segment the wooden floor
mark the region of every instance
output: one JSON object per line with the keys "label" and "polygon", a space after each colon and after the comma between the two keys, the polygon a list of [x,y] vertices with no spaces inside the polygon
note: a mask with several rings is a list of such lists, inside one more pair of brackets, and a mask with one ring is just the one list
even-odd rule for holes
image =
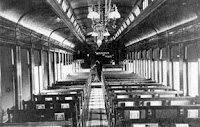
{"label": "wooden floor", "polygon": [[91,94],[89,99],[88,120],[86,122],[86,127],[108,127],[108,123],[105,107],[105,102],[103,96],[103,91],[101,85],[103,84],[100,82],[98,83],[92,83],[91,86],[92,84]]}

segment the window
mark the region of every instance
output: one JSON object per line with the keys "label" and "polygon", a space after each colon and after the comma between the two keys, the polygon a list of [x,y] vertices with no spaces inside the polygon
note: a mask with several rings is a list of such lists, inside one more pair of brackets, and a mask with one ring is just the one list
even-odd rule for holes
{"label": "window", "polygon": [[155,65],[154,67],[154,61],[152,61],[151,64],[151,77],[154,81],[155,79],[155,67],[154,69]]}
{"label": "window", "polygon": [[128,25],[130,25],[130,21],[129,18],[127,18],[126,23]]}
{"label": "window", "polygon": [[186,58],[186,64],[187,64],[186,66],[188,70],[185,72],[188,74],[186,74],[188,78],[187,80],[188,86],[188,94],[191,96],[197,96],[198,94],[198,68],[199,70],[198,63],[198,56],[199,44],[197,43],[193,43],[195,44],[190,44],[185,48]]}
{"label": "window", "polygon": [[72,15],[72,13],[70,9],[69,9],[67,13],[68,18],[70,18]]}
{"label": "window", "polygon": [[35,80],[34,78],[35,83],[34,88],[34,92],[32,93],[37,94],[39,94],[40,90],[44,89],[43,88],[43,73],[41,63],[41,52],[36,50],[34,52],[34,60],[35,64],[34,71],[34,76]]}
{"label": "window", "polygon": [[190,96],[194,96],[193,97],[198,95],[198,62],[188,62],[188,81],[189,91],[188,91]]}
{"label": "window", "polygon": [[143,0],[143,11],[148,5],[148,0]]}
{"label": "window", "polygon": [[74,23],[74,27],[76,27],[77,23],[75,19]]}
{"label": "window", "polygon": [[146,77],[151,78],[151,61],[149,59],[147,62],[147,67],[148,67],[147,71],[148,71],[147,75],[149,75]]}
{"label": "window", "polygon": [[125,29],[127,25],[126,24],[124,21],[123,25],[124,29]]}
{"label": "window", "polygon": [[76,28],[79,33],[80,31],[80,29],[78,25],[77,24]]}
{"label": "window", "polygon": [[163,84],[166,85],[167,85],[167,61],[165,60],[163,61],[162,62],[162,66],[163,74],[162,72],[163,80]]}
{"label": "window", "polygon": [[163,75],[162,77],[163,73],[163,70],[162,61],[159,61],[159,83],[162,83],[163,79]]}
{"label": "window", "polygon": [[122,30],[121,32],[121,29],[118,30],[121,35]]}
{"label": "window", "polygon": [[170,82],[174,89],[176,90],[180,90],[180,69],[179,65],[180,49],[180,45],[176,44],[178,45],[174,45],[171,50],[171,57],[172,61],[170,63],[170,76],[171,82]]}
{"label": "window", "polygon": [[173,81],[174,89],[176,90],[180,90],[180,74],[179,69],[180,71],[179,66],[179,62],[178,61],[174,61],[173,64]]}
{"label": "window", "polygon": [[68,7],[67,6],[64,0],[62,3],[62,8],[64,12],[66,12]]}
{"label": "window", "polygon": [[146,70],[145,72],[146,68],[146,60],[142,60],[143,64],[143,76],[146,77]]}
{"label": "window", "polygon": [[75,20],[73,15],[71,18],[71,19],[72,24]]}
{"label": "window", "polygon": [[135,19],[134,15],[131,13],[129,16],[131,22]]}
{"label": "window", "polygon": [[62,0],[57,0],[58,3],[61,4]]}
{"label": "window", "polygon": [[121,29],[122,32],[124,29],[124,27],[122,25],[120,29]]}
{"label": "window", "polygon": [[167,52],[167,48],[165,47],[166,48],[162,48],[160,51],[160,57],[159,55],[160,60],[161,60],[159,65],[160,71],[159,70],[160,83],[164,83],[162,84],[167,85],[167,58],[168,60]]}
{"label": "window", "polygon": [[187,66],[185,62],[183,65],[183,78],[184,76],[183,81],[183,86],[184,96],[186,96],[188,92],[187,89]]}
{"label": "window", "polygon": [[173,82],[172,77],[172,63],[173,62],[169,61],[169,86],[172,86],[172,80]]}
{"label": "window", "polygon": [[149,61],[145,60],[145,78],[148,78],[148,62]]}
{"label": "window", "polygon": [[154,61],[154,72],[155,70],[154,74],[154,78],[157,83],[158,81],[158,61]]}
{"label": "window", "polygon": [[140,13],[140,10],[138,6],[137,6],[134,12],[137,17]]}

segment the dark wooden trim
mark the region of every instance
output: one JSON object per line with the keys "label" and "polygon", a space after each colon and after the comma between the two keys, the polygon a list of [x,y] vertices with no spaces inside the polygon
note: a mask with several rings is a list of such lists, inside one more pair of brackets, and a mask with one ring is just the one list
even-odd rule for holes
{"label": "dark wooden trim", "polygon": [[77,31],[76,32],[74,25],[73,27],[73,23],[71,23],[70,18],[67,17],[65,12],[62,10],[60,6],[57,2],[58,1],[52,0],[47,0],[47,2],[53,9],[64,21],[66,25],[67,27],[68,25],[68,27],[80,41],[83,43],[84,39],[83,41],[83,37],[82,39]]}
{"label": "dark wooden trim", "polygon": [[184,69],[183,71],[184,67],[184,55],[185,53],[183,44],[181,43],[179,46],[180,57],[179,60],[179,71],[180,75],[179,73],[180,77],[180,90],[185,92],[184,89],[184,84],[183,79],[184,81],[183,73]]}
{"label": "dark wooden trim", "polygon": [[166,51],[167,49],[167,86],[170,86],[170,77],[169,70],[169,66],[170,62],[169,64],[170,60],[170,52],[171,50],[169,45],[168,44]]}
{"label": "dark wooden trim", "polygon": [[[1,75],[1,66],[2,60],[0,58],[0,123],[4,122],[3,121],[3,117],[2,104],[3,103],[2,100],[2,85],[1,80],[2,82]],[[0,55],[1,57],[1,53],[2,51],[0,46],[0,48]]]}
{"label": "dark wooden trim", "polygon": [[33,99],[33,91],[35,83],[34,80],[35,82],[35,76],[34,75],[35,73],[34,68],[35,64],[34,57],[34,49],[32,48],[31,47],[30,51],[29,55],[30,53],[29,59],[30,57],[30,91],[31,99]]}

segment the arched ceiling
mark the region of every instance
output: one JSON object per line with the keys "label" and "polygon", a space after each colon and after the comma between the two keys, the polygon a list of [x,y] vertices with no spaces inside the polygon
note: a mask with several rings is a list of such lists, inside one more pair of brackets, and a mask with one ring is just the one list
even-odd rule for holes
{"label": "arched ceiling", "polygon": [[148,38],[166,31],[183,24],[199,19],[199,15],[200,7],[199,9],[200,1],[196,0],[191,0],[193,1],[187,0],[167,0],[166,2],[155,11],[149,15],[143,20],[133,27],[125,32],[120,36],[120,39],[125,41],[129,43],[129,45],[132,44],[143,41],[144,40]]}
{"label": "arched ceiling", "polygon": [[[68,0],[68,3],[70,3],[71,7],[73,10],[73,11],[76,16],[76,18],[82,29],[83,30],[87,40],[86,39],[87,44],[91,45],[95,51],[96,50],[97,50],[96,38],[93,37],[87,34],[93,31],[92,27],[92,23],[91,19],[88,19],[87,16],[89,12],[89,7],[94,6],[98,7],[98,2],[99,0]],[[111,0],[111,5],[116,4],[116,5],[121,16],[121,18],[116,20],[116,26],[118,27],[114,28],[112,27],[113,21],[111,20],[107,26],[109,32],[111,36],[109,37],[112,37],[117,31],[121,25],[124,20],[128,15],[139,0]],[[107,50],[104,48],[107,48],[109,43],[111,42],[109,38],[108,39],[106,42],[104,40],[102,45],[99,49],[103,50]],[[100,1],[101,8],[105,9],[105,1],[107,0],[100,0]],[[109,0],[106,1],[109,2]]]}
{"label": "arched ceiling", "polygon": [[[97,7],[99,0],[64,0],[72,11],[74,17],[80,27],[80,29],[85,37],[85,41],[81,36],[79,39],[79,33],[75,29],[72,22],[70,25],[70,19],[68,18],[67,24],[64,16],[64,19],[62,13],[59,9],[54,3],[59,1],[56,0],[0,0],[0,16],[32,30],[44,35],[48,37],[56,37],[60,41],[66,39],[76,45],[89,45],[94,50],[98,50],[95,37],[86,35],[92,31],[91,20],[87,18],[89,11],[89,7],[93,5]],[[128,15],[132,9],[139,0],[111,0],[111,5],[116,4],[121,15],[121,18],[116,20],[117,29],[112,27],[112,21],[110,21],[107,27],[109,32],[112,37],[116,32],[116,31],[123,21]],[[105,2],[106,0],[100,0],[100,5],[104,10]]]}
{"label": "arched ceiling", "polygon": [[[143,5],[142,4],[143,0],[4,0],[0,0],[0,16],[32,30],[41,34],[47,37],[55,39],[61,42],[66,41],[74,44],[75,46],[80,47],[86,45],[90,47],[94,50],[107,50],[109,43],[114,43],[120,39],[122,43],[126,42],[126,43],[135,41],[135,43],[149,36],[154,35],[172,26],[190,18],[195,17],[199,17],[199,0],[147,0],[152,2],[144,12],[141,6],[138,7],[143,11],[139,16],[135,16],[134,11],[139,4]],[[112,28],[113,20],[109,20],[107,27],[109,32],[111,36],[104,40],[102,46],[98,49],[96,42],[96,38],[87,34],[93,31],[92,27],[92,23],[91,19],[88,19],[87,16],[89,12],[89,7],[93,6],[98,7],[99,1],[100,3],[101,9],[105,9],[105,2],[111,1],[111,5],[116,4],[118,10],[122,17],[116,20],[116,28]],[[113,38],[130,15],[130,14],[134,14],[135,20],[130,23],[117,37],[116,37],[113,42]],[[67,13],[70,9],[77,24],[77,29],[74,25],[74,22],[71,22],[71,17],[67,17]],[[68,7],[65,12],[59,3],[64,1]]]}
{"label": "arched ceiling", "polygon": [[0,16],[9,20],[13,21],[13,22],[23,26],[34,31],[43,35],[54,39],[60,42],[64,41],[66,39],[70,42],[76,45],[81,43],[79,41],[65,24],[65,22],[54,12],[49,4],[44,0],[0,0]]}

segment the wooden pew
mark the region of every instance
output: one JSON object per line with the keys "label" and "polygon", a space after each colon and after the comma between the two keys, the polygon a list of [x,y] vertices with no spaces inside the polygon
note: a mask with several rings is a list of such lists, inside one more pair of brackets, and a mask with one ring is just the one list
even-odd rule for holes
{"label": "wooden pew", "polygon": [[[163,97],[170,95],[168,96],[173,95],[174,97],[177,96],[182,96],[183,94],[183,92],[181,91],[140,91],[138,90],[137,92],[137,90],[133,92],[127,92],[123,90],[121,91],[111,91],[113,92],[109,91],[108,93],[110,94],[121,95],[128,95],[137,96],[137,95],[139,96],[144,95],[145,97],[149,95],[154,96]],[[142,96],[141,98],[143,98]]]}
{"label": "wooden pew", "polygon": [[56,89],[54,90],[46,90],[42,91],[42,95],[35,95],[33,96],[33,100],[27,101],[23,101],[23,109],[21,110],[12,110],[8,109],[9,121],[12,122],[18,123],[27,122],[34,122],[55,121],[68,121],[69,125],[67,126],[71,126],[75,127],[78,126],[78,122],[81,116],[82,111],[82,104],[83,100],[82,99],[83,93],[83,89]]}
{"label": "wooden pew", "polygon": [[113,81],[121,82],[134,83],[156,83],[156,82],[151,80],[137,79],[106,79],[107,82],[115,82]]}
{"label": "wooden pew", "polygon": [[[109,121],[114,121],[111,126],[118,127],[123,126],[132,127],[137,126],[145,126],[148,125],[143,123],[153,123],[152,127],[160,125],[161,124],[165,123],[166,120],[167,122],[166,124],[172,123],[177,125],[178,126],[180,124],[189,125],[189,123],[194,123],[192,122],[198,123],[200,122],[200,118],[189,118],[185,117],[181,119],[176,119],[177,116],[171,119],[171,117],[166,117],[171,115],[174,116],[172,112],[177,112],[183,109],[177,108],[182,106],[189,107],[188,110],[184,109],[184,112],[192,112],[193,110],[197,112],[200,111],[200,105],[194,105],[195,102],[196,104],[196,97],[180,97],[176,95],[182,94],[182,92],[176,91],[172,91],[156,92],[152,91],[146,92],[128,92],[130,93],[124,92],[115,93],[112,91],[107,90],[111,96],[107,98],[108,102],[106,107],[110,107],[109,111],[110,111],[109,117],[111,120]],[[142,117],[138,119],[126,119],[125,115],[123,120],[122,118],[123,118],[120,114],[120,110],[123,110],[129,108],[129,106],[131,110],[125,110],[123,113],[127,113],[129,111],[133,111],[131,112],[138,115],[138,111],[139,111],[139,115],[143,114],[147,114],[150,110],[151,117],[145,115]],[[165,95],[169,95],[171,96],[171,94],[176,96],[173,97],[165,97]],[[149,97],[140,98],[144,95],[152,95]],[[170,113],[163,117],[161,116],[166,112]],[[124,98],[118,97],[116,96],[124,96],[128,98]],[[144,107],[139,110],[138,109],[137,109],[138,107]],[[112,118],[114,117],[118,116],[117,117],[119,118]],[[133,110],[135,108],[138,110]],[[163,97],[161,96],[164,95]],[[159,109],[161,110],[156,110]],[[151,120],[146,120],[149,119]]]}
{"label": "wooden pew", "polygon": [[74,94],[84,92],[83,88],[71,88],[69,89],[57,89],[43,90],[41,91],[41,95],[46,95],[59,94],[72,94],[76,93]]}
{"label": "wooden pew", "polygon": [[87,80],[83,79],[84,80],[80,79],[82,80],[77,79],[75,80],[62,81],[58,81],[54,84],[52,85],[62,85],[69,86],[82,85],[86,84]]}
{"label": "wooden pew", "polygon": [[115,108],[114,114],[115,118],[113,118],[114,126],[118,126],[117,124],[121,125],[126,126],[126,124],[140,123],[156,123],[160,124],[167,123],[189,123],[200,122],[200,112],[199,114],[200,109],[200,105],[186,105],[182,106],[151,106],[131,107],[119,107]]}
{"label": "wooden pew", "polygon": [[[12,114],[12,120],[9,116],[10,121],[15,122],[33,122],[46,121],[50,121],[63,120],[64,121],[72,119],[72,121],[75,121],[76,119],[74,117],[77,111],[77,105],[75,104],[79,103],[78,99],[70,100],[51,100],[41,99],[41,96],[40,99],[34,99],[38,101],[23,101],[23,109],[21,110],[9,110],[8,108],[8,113],[10,117]],[[59,116],[64,118],[56,118],[59,117]],[[48,99],[50,96],[49,94],[49,96]]]}
{"label": "wooden pew", "polygon": [[67,109],[34,109],[28,110],[24,109],[22,110],[10,110],[8,109],[9,122],[15,123],[32,122],[37,122],[54,121],[65,121],[72,122],[69,124],[75,126],[74,123],[75,119],[73,114],[75,114],[75,109],[73,108],[69,108]]}
{"label": "wooden pew", "polygon": [[27,122],[23,123],[25,122],[21,123],[0,123],[0,126],[3,127],[53,127],[51,126],[58,127],[72,127],[72,123],[68,121],[47,121],[43,122]]}
{"label": "wooden pew", "polygon": [[189,127],[189,124],[194,123],[200,123],[200,105],[198,105],[197,97],[184,97],[182,91],[176,91],[169,87],[151,80],[152,79],[145,79],[141,77],[136,74],[126,73],[121,72],[118,74],[114,72],[110,72],[105,74],[104,80],[106,96],[105,95],[106,101],[106,106],[108,114],[109,119],[112,127],[147,127],[145,126],[152,127],[160,127],[166,126],[173,127],[177,126],[178,127],[185,125]]}
{"label": "wooden pew", "polygon": [[54,85],[48,88],[48,90],[53,89],[67,89],[80,88],[82,89],[86,86],[84,85],[75,85],[67,86],[69,85],[65,86],[67,85],[61,85],[58,84]]}
{"label": "wooden pew", "polygon": [[107,72],[112,71],[110,72],[115,71],[119,72],[117,71],[121,72],[123,69],[123,65],[114,65],[108,64],[104,64],[102,68],[103,71],[109,71]]}
{"label": "wooden pew", "polygon": [[172,91],[172,88],[170,87],[164,87],[160,86],[162,87],[157,86],[159,87],[154,86],[150,87],[142,87],[134,86],[136,87],[131,87],[117,88],[109,88],[108,86],[107,90],[109,91],[113,91],[113,92],[117,91],[121,92],[120,91],[132,92],[137,91],[145,91],[143,92],[148,91],[155,91],[159,90],[166,91]]}
{"label": "wooden pew", "polygon": [[[67,104],[69,100],[69,102],[71,101],[75,104],[70,106],[76,106],[76,109],[79,116],[80,114],[80,110],[82,109],[82,105],[83,101],[84,101],[82,95],[83,97],[82,93],[77,93],[75,94],[66,94],[50,95],[34,95],[33,98],[34,100],[32,101],[37,102],[50,102],[51,105],[51,103],[56,104],[58,105],[56,105],[55,105],[55,109],[56,107],[57,106],[58,108],[62,108],[62,106],[65,107],[65,106],[69,107],[70,105],[68,106],[61,103],[58,104],[56,103],[60,101],[61,102],[65,102],[65,100]],[[24,109],[26,109],[25,106],[27,105],[24,105]],[[70,102],[69,104],[71,104]]]}
{"label": "wooden pew", "polygon": [[111,100],[113,105],[116,107],[122,107],[120,106],[124,107],[137,106],[166,106],[183,105],[188,105],[195,104],[197,99],[196,97],[168,97],[162,98],[156,97],[154,98],[115,98]]}
{"label": "wooden pew", "polygon": [[[73,81],[73,83],[66,81],[62,81],[57,84],[56,84],[49,88],[49,90],[43,91],[42,90],[42,94],[46,94],[49,95],[56,94],[53,92],[56,92],[58,94],[76,94],[81,93],[81,96],[79,96],[79,101],[80,99],[79,105],[80,105],[78,109],[79,109],[77,113],[78,114],[78,118],[80,125],[83,125],[84,123],[85,111],[85,107],[87,107],[86,105],[88,94],[87,92],[89,91],[88,88],[89,88],[88,85],[88,80],[87,83],[84,79],[84,83],[78,85],[76,84],[81,83],[79,82]],[[66,86],[66,82],[70,84],[68,84]]]}
{"label": "wooden pew", "polygon": [[166,86],[160,83],[138,83],[124,82],[106,82],[105,85],[107,87],[126,87],[137,86],[141,87],[156,86],[164,86],[162,87]]}

